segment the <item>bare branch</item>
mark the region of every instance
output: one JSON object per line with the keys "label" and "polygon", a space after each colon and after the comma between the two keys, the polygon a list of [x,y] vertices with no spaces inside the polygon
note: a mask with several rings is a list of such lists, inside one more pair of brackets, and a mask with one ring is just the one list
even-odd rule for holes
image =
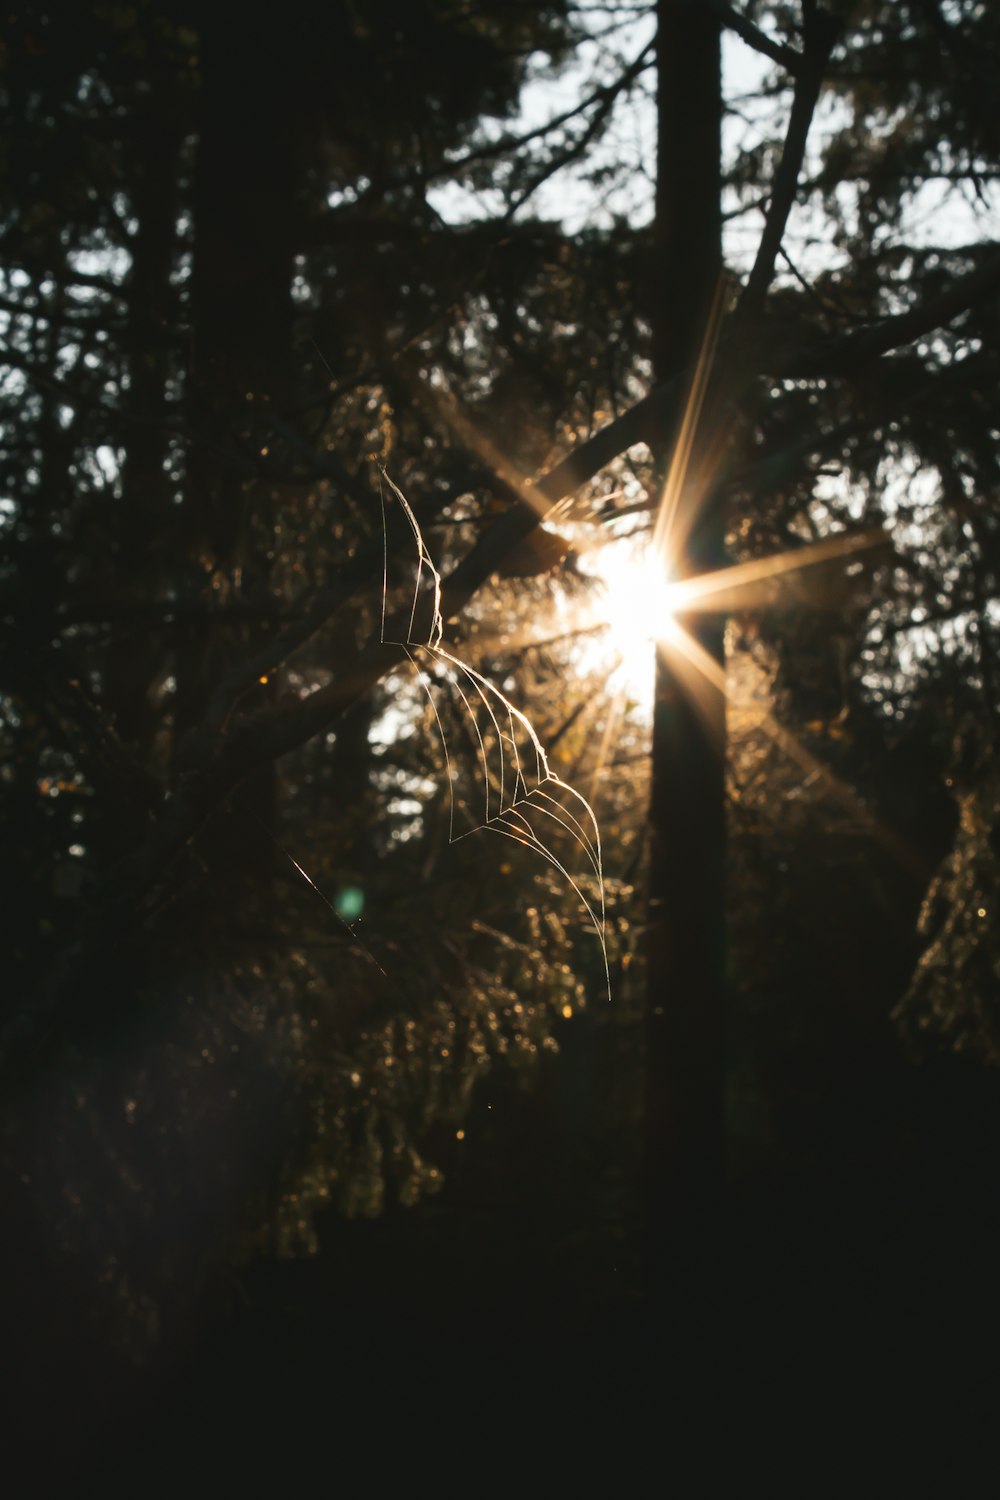
{"label": "bare branch", "polygon": [[772,280],[788,217],[795,200],[808,134],[817,103],[825,68],[836,37],[837,25],[826,12],[810,6],[805,12],[804,51],[797,74],[793,100],[780,163],[776,174],[763,232],[751,274],[741,297],[737,315],[738,321],[754,319],[759,313]]}
{"label": "bare branch", "polygon": [[[957,279],[948,290],[906,311],[870,327],[795,349],[767,347],[760,350],[759,372],[781,378],[821,378],[853,375],[883,356],[948,323],[977,304],[1000,294],[1000,246],[995,254],[976,269]],[[535,489],[551,505],[573,491],[631,446],[646,441],[676,399],[687,372],[655,387],[649,394],[578,447],[537,482]],[[476,548],[488,543],[485,535]]]}
{"label": "bare branch", "polygon": [[619,93],[630,86],[652,61],[654,45],[651,41],[639,54],[614,84],[592,96],[591,102],[597,102],[598,106],[583,132],[574,140],[567,143],[532,176],[528,184],[518,193],[507,212],[511,217],[543,183],[577,158],[599,134],[611,113]]}
{"label": "bare branch", "polygon": [[707,0],[710,6],[724,28],[731,31],[753,49],[781,65],[794,76],[803,68],[804,59],[802,53],[770,37],[723,0]]}
{"label": "bare branch", "polygon": [[427,180],[431,181],[437,176],[451,176],[459,169],[476,161],[488,159],[514,151],[568,123],[596,103],[605,114],[622,90],[630,85],[652,59],[654,44],[650,41],[615,80],[596,88],[573,106],[520,136],[511,135],[468,151],[443,163],[439,169],[428,174]]}
{"label": "bare branch", "polygon": [[947,290],[897,315],[885,319],[871,327],[861,329],[812,347],[795,351],[781,360],[774,372],[788,378],[820,378],[852,375],[883,355],[911,343],[927,334],[944,327],[971,308],[1000,294],[1000,250],[998,246],[998,251],[975,269],[956,279]]}

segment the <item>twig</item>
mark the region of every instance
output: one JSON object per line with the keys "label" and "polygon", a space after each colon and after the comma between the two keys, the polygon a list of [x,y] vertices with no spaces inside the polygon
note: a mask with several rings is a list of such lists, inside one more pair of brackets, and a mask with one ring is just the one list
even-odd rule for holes
{"label": "twig", "polygon": [[724,27],[740,37],[748,46],[781,65],[794,76],[802,71],[805,61],[802,53],[770,37],[723,0],[707,0],[710,6]]}
{"label": "twig", "polygon": [[776,174],[763,232],[753,267],[737,307],[736,322],[742,326],[758,317],[772,280],[788,217],[795,199],[809,131],[818,99],[825,68],[837,34],[837,23],[824,11],[810,5],[804,9],[804,50],[797,73],[793,99],[782,155]]}

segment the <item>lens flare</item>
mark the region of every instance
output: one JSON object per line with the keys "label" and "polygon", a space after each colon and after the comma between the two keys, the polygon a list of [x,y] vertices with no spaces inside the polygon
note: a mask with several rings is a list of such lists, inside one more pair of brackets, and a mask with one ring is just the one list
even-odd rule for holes
{"label": "lens flare", "polygon": [[604,627],[587,651],[598,654],[607,665],[614,685],[623,688],[637,705],[649,709],[652,703],[655,643],[669,640],[675,628],[674,613],[682,604],[683,587],[671,579],[645,536],[620,538],[586,554],[580,569],[596,579],[597,589],[591,606],[593,619]]}

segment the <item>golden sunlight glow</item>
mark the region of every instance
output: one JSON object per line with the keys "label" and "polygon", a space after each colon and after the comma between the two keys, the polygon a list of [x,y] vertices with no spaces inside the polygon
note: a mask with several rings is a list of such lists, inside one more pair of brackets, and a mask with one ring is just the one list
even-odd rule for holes
{"label": "golden sunlight glow", "polygon": [[651,660],[651,645],[666,634],[679,601],[680,591],[669,579],[651,549],[623,542],[603,548],[596,572],[602,586],[602,599],[598,606],[599,614],[607,621],[611,643],[627,664],[638,655],[646,665]]}
{"label": "golden sunlight glow", "polygon": [[882,528],[870,528],[857,532],[843,532],[818,543],[806,545],[762,559],[729,566],[718,571],[693,578],[685,583],[685,608],[694,611],[725,612],[763,608],[800,599],[816,603],[819,596],[828,597],[847,576],[838,565],[864,554],[872,561],[891,552],[891,541]]}
{"label": "golden sunlight glow", "polygon": [[598,581],[599,592],[592,603],[593,619],[604,627],[593,646],[609,665],[609,679],[614,679],[640,707],[651,708],[654,679],[654,644],[670,639],[676,627],[673,617],[684,599],[684,586],[671,581],[645,535],[620,538],[586,554],[580,568]]}
{"label": "golden sunlight glow", "polygon": [[[742,562],[681,581],[671,579],[671,564],[685,555],[691,531],[709,496],[730,434],[717,396],[710,401],[710,381],[722,322],[725,288],[721,278],[691,381],[671,457],[648,531],[611,535],[601,527],[602,539],[568,521],[568,499],[549,505],[545,482],[526,479],[464,413],[441,377],[417,392],[526,504],[576,551],[578,569],[595,581],[584,607],[577,592],[557,591],[547,639],[533,634],[478,639],[478,650],[541,647],[574,637],[576,669],[602,681],[604,692],[591,695],[603,718],[587,802],[592,817],[624,718],[636,710],[647,722],[652,719],[657,677],[656,654],[724,751],[726,711],[738,714],[743,706],[730,695],[725,665],[703,648],[691,617],[821,602],[835,610],[865,554],[867,563],[891,555],[891,540],[878,528],[807,541],[775,556]],[[916,869],[915,855],[871,814],[859,797],[770,714],[755,707],[755,722],[787,756],[799,763],[808,781],[819,785],[880,839],[904,865]]]}

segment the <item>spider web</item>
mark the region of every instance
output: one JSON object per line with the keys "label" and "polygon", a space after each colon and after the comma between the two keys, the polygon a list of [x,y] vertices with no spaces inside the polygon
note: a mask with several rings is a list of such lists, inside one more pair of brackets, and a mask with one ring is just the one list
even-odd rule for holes
{"label": "spider web", "polygon": [[[538,734],[528,718],[494,683],[443,646],[443,618],[441,608],[441,576],[429,552],[411,505],[383,468],[379,470],[383,542],[383,576],[380,641],[403,649],[428,699],[440,739],[449,794],[449,845],[483,831],[499,834],[536,853],[564,879],[581,904],[599,940],[610,999],[610,974],[606,936],[605,892],[600,832],[590,801],[552,771]],[[456,803],[451,751],[434,692],[444,684],[453,692],[472,731],[472,741],[481,770],[483,787],[483,818],[472,827],[456,833]],[[388,581],[387,487],[403,513],[416,545],[417,563],[405,640],[386,637]],[[560,828],[582,859],[584,872],[571,873],[568,857],[560,859],[550,840],[557,837]],[[432,614],[425,641],[414,638],[414,631],[422,593],[430,591]],[[582,886],[585,881],[597,891],[589,899]],[[441,670],[433,673],[419,658]]]}

